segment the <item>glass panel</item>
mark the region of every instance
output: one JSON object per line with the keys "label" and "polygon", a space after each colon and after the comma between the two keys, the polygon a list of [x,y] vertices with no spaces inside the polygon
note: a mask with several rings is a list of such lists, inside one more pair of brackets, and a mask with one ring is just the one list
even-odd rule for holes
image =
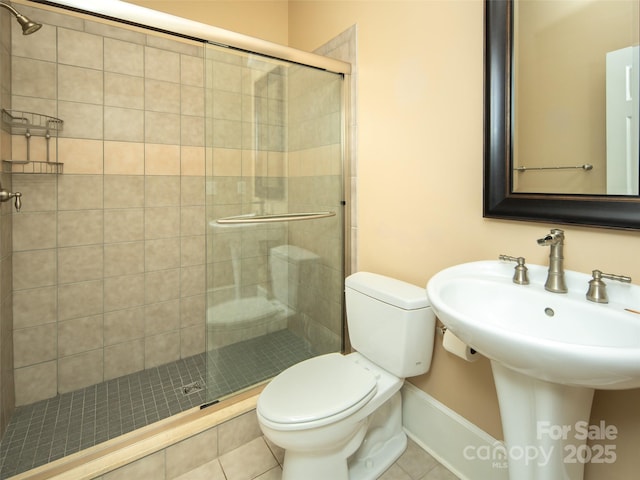
{"label": "glass panel", "polygon": [[[207,94],[206,104],[207,170],[207,400],[211,401],[251,386],[274,376],[291,365],[314,355],[341,350],[343,342],[343,315],[344,247],[342,134],[343,130],[342,99],[343,76],[320,70],[209,45],[206,58]],[[279,221],[272,215],[318,212],[335,212],[334,216],[293,221],[286,219]],[[269,222],[258,222],[222,224],[216,220],[239,215],[266,217]]]}

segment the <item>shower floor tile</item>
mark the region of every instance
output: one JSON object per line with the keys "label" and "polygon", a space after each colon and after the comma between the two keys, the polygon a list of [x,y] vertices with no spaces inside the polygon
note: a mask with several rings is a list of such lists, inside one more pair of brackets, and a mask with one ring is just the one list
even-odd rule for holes
{"label": "shower floor tile", "polygon": [[[232,393],[272,377],[288,367],[314,355],[306,342],[286,329],[154,368],[115,379],[29,405],[18,407],[12,416],[4,436],[0,442],[0,479],[4,479],[79,451],[180,412]],[[182,386],[196,383],[205,387],[201,390],[185,395]]]}

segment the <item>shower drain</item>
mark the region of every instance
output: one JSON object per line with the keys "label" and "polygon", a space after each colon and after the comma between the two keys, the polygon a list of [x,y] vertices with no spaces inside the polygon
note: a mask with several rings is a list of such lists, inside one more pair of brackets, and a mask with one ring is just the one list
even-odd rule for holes
{"label": "shower drain", "polygon": [[198,381],[196,381],[189,384],[181,386],[180,388],[180,392],[181,391],[183,395],[189,395],[202,391],[204,388],[204,384]]}

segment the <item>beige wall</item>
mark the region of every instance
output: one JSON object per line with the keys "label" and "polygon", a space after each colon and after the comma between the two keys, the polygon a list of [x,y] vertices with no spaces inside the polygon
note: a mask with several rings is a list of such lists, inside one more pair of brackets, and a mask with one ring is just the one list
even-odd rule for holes
{"label": "beige wall", "polygon": [[[483,1],[446,1],[326,2],[292,1],[289,7],[289,45],[308,51],[355,23],[358,28],[358,244],[360,269],[388,274],[422,286],[441,268],[466,261],[495,258],[501,253],[526,256],[528,263],[547,264],[548,250],[537,246],[535,240],[555,225],[482,219]],[[501,436],[497,404],[488,361],[468,365],[446,353],[438,345],[430,373],[411,381],[497,438]],[[596,268],[640,278],[640,262],[635,261],[640,233],[566,226],[566,267],[586,272]],[[592,421],[604,420],[619,427],[620,435],[616,442],[617,460],[614,465],[587,465],[587,479],[631,478],[640,466],[636,446],[640,440],[640,390],[596,393]]]}
{"label": "beige wall", "polygon": [[227,1],[205,0],[128,0],[131,3],[226,29],[281,44],[286,45],[288,40],[288,0],[231,0]]}

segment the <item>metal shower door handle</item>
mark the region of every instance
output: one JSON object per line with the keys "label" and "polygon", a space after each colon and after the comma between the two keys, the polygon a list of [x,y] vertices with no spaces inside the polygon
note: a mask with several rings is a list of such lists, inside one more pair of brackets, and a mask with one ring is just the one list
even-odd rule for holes
{"label": "metal shower door handle", "polygon": [[337,214],[333,211],[324,211],[320,212],[294,213],[263,215],[240,215],[221,218],[216,220],[217,223],[222,224],[234,224],[255,223],[278,222],[295,221],[315,219],[331,217]]}

